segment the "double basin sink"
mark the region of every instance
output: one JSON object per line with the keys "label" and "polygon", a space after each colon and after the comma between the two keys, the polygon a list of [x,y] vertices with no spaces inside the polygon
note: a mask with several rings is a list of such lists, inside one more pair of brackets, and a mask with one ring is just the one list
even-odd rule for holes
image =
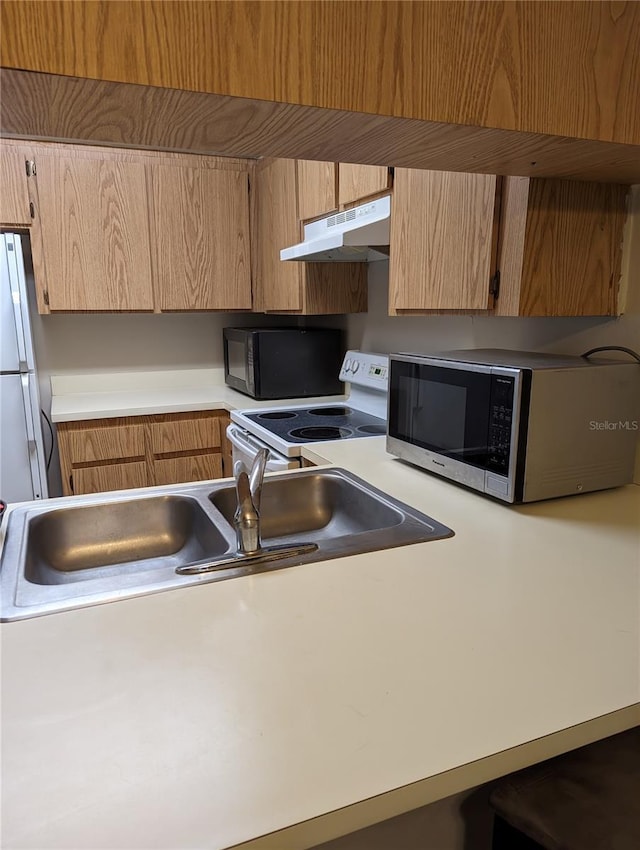
{"label": "double basin sink", "polygon": [[[47,502],[16,507],[8,516],[0,565],[1,621],[21,619],[191,585],[214,581],[452,536],[449,528],[380,491],[340,468],[305,470],[264,478],[260,515],[263,546],[316,543],[315,551],[270,562],[231,560],[237,548],[233,519],[237,503],[235,486],[230,480],[78,497],[60,507]],[[214,564],[213,571],[183,575],[175,570]],[[216,569],[216,559],[225,562]]]}

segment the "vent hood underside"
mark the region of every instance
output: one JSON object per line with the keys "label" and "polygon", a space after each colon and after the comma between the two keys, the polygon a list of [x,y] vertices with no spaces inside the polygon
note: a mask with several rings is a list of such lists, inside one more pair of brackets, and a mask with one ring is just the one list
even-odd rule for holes
{"label": "vent hood underside", "polygon": [[333,214],[305,226],[303,242],[281,250],[279,259],[286,261],[330,262],[369,262],[389,258],[390,214],[390,196],[384,196],[368,203]]}

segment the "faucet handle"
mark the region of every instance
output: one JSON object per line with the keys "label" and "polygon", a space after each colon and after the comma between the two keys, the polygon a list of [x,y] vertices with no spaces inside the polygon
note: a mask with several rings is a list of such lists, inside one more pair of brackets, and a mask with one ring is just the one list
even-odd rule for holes
{"label": "faucet handle", "polygon": [[233,467],[236,474],[236,482],[237,504],[236,516],[239,518],[255,515],[256,511],[253,502],[248,475],[242,463],[242,469]]}
{"label": "faucet handle", "polygon": [[260,508],[261,497],[263,480],[270,451],[266,448],[262,448],[256,453],[249,476],[250,488],[252,498],[255,509],[259,512]]}

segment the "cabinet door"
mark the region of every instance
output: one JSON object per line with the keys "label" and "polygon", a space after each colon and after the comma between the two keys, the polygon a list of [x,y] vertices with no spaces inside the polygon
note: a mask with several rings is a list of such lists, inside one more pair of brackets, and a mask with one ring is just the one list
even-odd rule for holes
{"label": "cabinet door", "polygon": [[622,185],[536,178],[507,177],[504,184],[499,261],[500,293],[496,306],[497,315],[530,316],[599,316],[616,314],[621,262],[621,251],[628,187]]}
{"label": "cabinet door", "polygon": [[153,267],[159,308],[163,311],[198,310],[251,310],[250,238],[249,233],[249,184],[247,171],[154,164],[149,166],[151,207]]}
{"label": "cabinet door", "polygon": [[399,168],[395,170],[391,220],[389,290],[389,313],[394,314],[405,311],[455,310],[484,311],[493,305],[488,288],[495,263],[495,227],[494,223],[497,177],[485,175],[427,171]]}
{"label": "cabinet door", "polygon": [[385,166],[375,166],[340,163],[338,181],[338,201],[340,205],[355,203],[368,196],[382,192],[389,188],[389,169]]}
{"label": "cabinet door", "polygon": [[298,215],[301,221],[317,217],[337,209],[336,186],[336,164],[332,162],[299,160],[297,164],[298,174]]}
{"label": "cabinet door", "polygon": [[136,462],[107,464],[99,466],[82,467],[74,469],[72,473],[72,493],[77,494],[84,494],[143,487],[148,486],[146,462],[141,461]]}
{"label": "cabinet door", "polygon": [[3,145],[0,148],[0,226],[31,226],[30,202],[27,184],[27,174],[25,168],[26,154],[19,149]]}
{"label": "cabinet door", "polygon": [[48,300],[50,311],[149,311],[153,309],[147,197],[144,164],[105,158],[105,154],[92,156],[86,153],[61,153],[40,156],[36,150],[38,207],[34,224],[41,232],[43,260],[48,284]]}
{"label": "cabinet door", "polygon": [[300,238],[297,204],[296,173],[296,161],[287,159],[263,160],[256,168],[256,224],[257,236],[256,299],[255,310],[266,311],[299,312],[302,308],[301,278],[304,264],[296,262],[281,262],[280,250],[298,242]]}

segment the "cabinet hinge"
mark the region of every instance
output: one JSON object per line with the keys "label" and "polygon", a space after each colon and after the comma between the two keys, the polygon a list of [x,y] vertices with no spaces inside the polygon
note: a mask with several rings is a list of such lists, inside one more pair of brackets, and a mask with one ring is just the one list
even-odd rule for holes
{"label": "cabinet hinge", "polygon": [[33,220],[35,217],[35,208],[33,202],[29,202],[29,208],[30,216]]}
{"label": "cabinet hinge", "polygon": [[496,270],[495,274],[490,278],[489,292],[495,300],[499,297],[500,283],[500,271]]}
{"label": "cabinet hinge", "polygon": [[34,160],[26,160],[25,163],[27,177],[31,177],[36,175],[36,164]]}
{"label": "cabinet hinge", "polygon": [[49,295],[48,290],[43,290],[43,300],[45,305],[49,306]]}

